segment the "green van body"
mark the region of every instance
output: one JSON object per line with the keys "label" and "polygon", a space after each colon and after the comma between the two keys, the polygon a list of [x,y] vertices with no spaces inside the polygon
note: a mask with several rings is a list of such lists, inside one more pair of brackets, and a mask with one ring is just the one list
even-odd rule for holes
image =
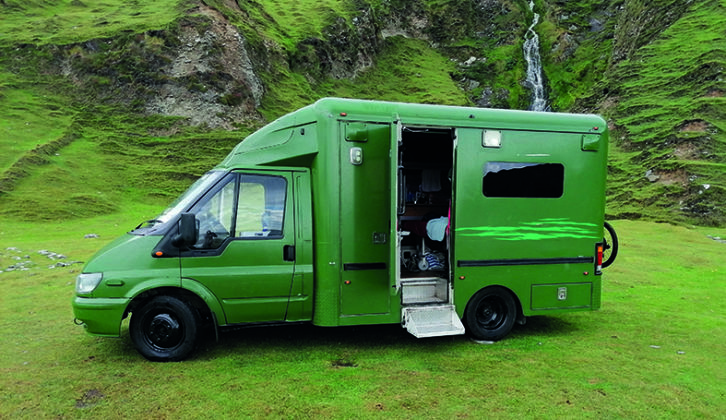
{"label": "green van body", "polygon": [[[603,241],[608,135],[606,122],[598,116],[487,109],[327,98],[275,120],[239,143],[229,155],[157,219],[108,244],[85,265],[73,301],[74,316],[94,336],[119,336],[122,318],[141,310],[148,311],[148,302],[160,296],[174,296],[216,327],[241,324],[309,321],[320,326],[400,323],[415,330],[415,312],[430,306],[444,307],[467,324],[498,322],[470,303],[488,290],[506,299],[489,308],[511,317],[510,305],[520,322],[527,316],[599,309],[601,302],[601,280],[597,248]],[[195,213],[197,226],[210,208],[228,222],[217,228],[197,228],[195,243],[180,243],[181,213]],[[416,231],[434,217],[446,225],[445,239],[436,241]],[[270,231],[253,215],[276,219]],[[461,333],[463,329],[443,329],[439,335]]]}

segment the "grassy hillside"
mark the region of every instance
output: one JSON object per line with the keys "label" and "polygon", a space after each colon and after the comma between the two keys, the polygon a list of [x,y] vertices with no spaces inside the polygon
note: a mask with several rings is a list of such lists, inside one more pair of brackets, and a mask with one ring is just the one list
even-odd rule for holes
{"label": "grassy hillside", "polygon": [[0,136],[5,140],[0,142],[0,173],[7,171],[13,164],[39,145],[45,144],[64,137],[69,130],[74,116],[65,111],[68,101],[64,97],[52,94],[48,90],[46,84],[31,84],[26,81],[22,80],[21,76],[8,72],[0,73],[0,116]]}
{"label": "grassy hillside", "polygon": [[187,2],[176,0],[161,0],[150,2],[134,0],[122,2],[91,0],[61,0],[57,1],[41,0],[3,0],[0,5],[3,15],[2,26],[2,38],[4,45],[29,44],[40,45],[53,43],[60,45],[87,40],[112,36],[125,32],[138,33],[151,29],[161,28],[179,17],[183,12]]}
{"label": "grassy hillside", "polygon": [[[44,3],[7,6],[17,43],[35,39],[39,44],[13,48],[6,46],[0,65],[7,77],[0,88],[0,108],[5,116],[0,126],[4,133],[2,171],[0,177],[0,215],[23,220],[56,220],[112,213],[130,204],[142,202],[168,202],[195,178],[215,164],[256,125],[239,126],[233,131],[190,126],[182,118],[148,115],[138,102],[154,95],[153,86],[144,86],[145,80],[163,84],[166,76],[155,73],[149,62],[164,63],[174,59],[172,48],[179,40],[181,28],[191,22],[198,24],[200,34],[211,21],[196,10],[180,18],[183,4],[168,4],[155,15],[148,11],[147,25],[157,21],[166,33],[147,32],[142,35],[128,35],[130,28],[147,29],[136,25],[138,16],[118,14],[118,5],[88,2],[83,6],[74,3],[69,9],[81,7],[90,14],[72,14],[62,19],[79,28],[96,28],[88,23],[97,15],[118,15],[118,25],[125,23],[123,36],[110,40],[103,40],[57,47],[43,42],[66,40],[63,32],[36,39],[22,31],[21,15],[29,13],[52,20],[58,6]],[[465,104],[466,98],[448,74],[454,70],[449,60],[420,41],[400,38],[382,43],[378,66],[369,69],[354,80],[326,78],[314,83],[274,61],[270,72],[261,75],[269,84],[260,112],[271,119],[328,95],[375,98],[414,102]],[[245,25],[266,29],[278,27],[279,23],[271,18],[268,22],[247,21]],[[215,83],[199,77],[185,82],[190,89],[203,90],[202,83]],[[96,29],[78,31],[76,42],[97,35]],[[62,74],[74,59],[79,69],[66,76]],[[231,18],[240,19],[241,10],[229,11]],[[282,19],[286,10],[276,10],[277,18]],[[272,31],[270,36],[293,36]],[[121,26],[105,34],[119,31]],[[181,22],[167,22],[176,18]]]}
{"label": "grassy hillside", "polygon": [[543,50],[553,52],[546,57],[545,70],[550,82],[554,108],[602,113],[609,121],[614,145],[611,162],[608,196],[608,212],[611,217],[644,218],[669,222],[726,225],[726,213],[722,205],[726,200],[726,120],[724,96],[726,83],[721,76],[726,65],[726,35],[717,29],[726,17],[726,2],[719,0],[703,0],[687,2],[668,0],[649,2],[622,0],[614,2],[579,1],[575,2],[555,1],[548,5],[548,20],[540,26],[544,35]]}
{"label": "grassy hillside", "polygon": [[[651,43],[639,49],[631,59],[618,63],[612,72],[612,78],[618,80],[615,91],[608,94],[618,102],[611,111],[616,127],[616,139],[625,154],[619,155],[614,165],[613,194],[612,203],[618,206],[622,215],[640,214],[664,220],[684,221],[691,216],[706,224],[723,225],[726,221],[723,205],[726,201],[726,97],[726,82],[722,77],[726,62],[726,37],[723,32],[709,30],[720,26],[726,14],[723,1],[705,1],[694,4],[687,14],[673,24]],[[641,176],[633,180],[633,174],[652,172],[651,180]]]}
{"label": "grassy hillside", "polygon": [[[11,418],[73,417],[78,418],[180,418],[204,416],[211,412],[223,417],[388,418],[517,418],[537,416],[547,418],[719,418],[725,410],[726,372],[722,338],[726,332],[726,311],[720,301],[724,291],[722,256],[726,245],[710,239],[705,235],[726,237],[726,229],[690,230],[663,224],[623,221],[613,223],[621,238],[621,253],[614,265],[604,271],[603,308],[597,312],[529,318],[525,326],[516,326],[509,338],[492,345],[476,344],[463,336],[417,339],[398,326],[319,328],[307,326],[269,327],[223,333],[219,343],[209,343],[187,362],[166,364],[152,363],[142,358],[131,345],[126,325],[121,339],[92,338],[72,322],[69,302],[79,264],[48,269],[54,262],[36,251],[45,249],[66,254],[65,262],[84,261],[97,249],[151,212],[151,205],[124,209],[123,214],[59,223],[18,223],[0,228],[0,242],[19,250],[0,249],[0,266],[18,263],[12,257],[28,255],[34,264],[28,271],[0,273],[0,281],[7,287],[0,300],[0,412]],[[83,233],[99,233],[100,239],[83,239]]]}
{"label": "grassy hillside", "polygon": [[[145,4],[73,0],[60,2],[4,0],[0,5],[4,17],[0,26],[0,216],[24,220],[55,219],[113,213],[130,203],[168,201],[201,173],[215,164],[232,146],[261,124],[327,95],[447,104],[478,104],[506,108],[527,108],[529,96],[523,84],[522,36],[531,17],[525,1],[340,1],[286,3],[272,0],[254,2],[170,0]],[[720,204],[726,200],[724,116],[724,34],[714,30],[726,16],[723,0],[643,2],[639,0],[612,1],[535,1],[535,10],[542,15],[539,31],[551,106],[554,110],[603,113],[614,131],[608,198],[608,216],[715,225],[726,225],[726,212]],[[230,31],[239,31],[245,41],[237,45]],[[239,56],[249,58],[249,62],[234,62]]]}

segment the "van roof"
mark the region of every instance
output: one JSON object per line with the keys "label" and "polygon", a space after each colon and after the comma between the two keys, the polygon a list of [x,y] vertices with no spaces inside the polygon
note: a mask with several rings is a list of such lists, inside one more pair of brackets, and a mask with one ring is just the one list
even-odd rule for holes
{"label": "van roof", "polygon": [[[398,119],[404,124],[426,125],[446,127],[473,127],[495,129],[510,129],[540,131],[581,132],[586,133],[592,132],[592,127],[598,127],[600,133],[605,127],[605,122],[600,116],[589,114],[575,114],[498,109],[440,105],[392,102],[337,98],[324,98],[303,109],[312,108],[321,113],[326,113],[344,120],[349,120],[390,121]],[[342,117],[340,112],[345,112],[348,116]]]}
{"label": "van roof", "polygon": [[238,144],[218,167],[230,168],[243,161],[250,164],[262,164],[285,157],[284,149],[295,149],[294,155],[313,154],[318,150],[315,139],[308,135],[306,139],[297,138],[294,146],[290,144],[291,134],[289,129],[304,126],[315,122],[336,121],[390,122],[397,121],[409,126],[453,127],[471,127],[494,130],[506,130],[587,133],[605,133],[608,129],[606,123],[600,116],[589,114],[575,114],[482,108],[456,106],[406,103],[340,98],[323,98],[314,103],[283,116],[263,127]]}

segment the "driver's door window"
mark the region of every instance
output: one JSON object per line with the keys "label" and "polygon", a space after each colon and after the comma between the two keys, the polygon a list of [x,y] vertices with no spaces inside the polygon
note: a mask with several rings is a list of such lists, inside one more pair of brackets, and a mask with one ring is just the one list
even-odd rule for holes
{"label": "driver's door window", "polygon": [[196,213],[199,229],[198,240],[194,248],[213,249],[218,248],[225,240],[233,234],[232,230],[234,215],[233,208],[234,210],[235,188],[236,184],[233,180],[229,182],[205,203]]}
{"label": "driver's door window", "polygon": [[196,213],[196,217],[199,229],[198,239],[195,245],[195,249],[217,249],[229,238],[254,239],[278,239],[283,237],[284,214],[287,191],[287,182],[284,177],[263,175],[241,174],[230,178],[228,182],[203,204]]}

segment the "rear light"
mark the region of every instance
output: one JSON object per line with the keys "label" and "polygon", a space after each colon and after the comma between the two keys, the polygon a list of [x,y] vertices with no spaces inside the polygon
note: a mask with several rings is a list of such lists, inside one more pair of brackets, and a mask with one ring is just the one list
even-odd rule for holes
{"label": "rear light", "polygon": [[605,245],[601,243],[597,243],[596,246],[595,268],[594,273],[595,275],[599,275],[601,274],[603,258],[604,246]]}

